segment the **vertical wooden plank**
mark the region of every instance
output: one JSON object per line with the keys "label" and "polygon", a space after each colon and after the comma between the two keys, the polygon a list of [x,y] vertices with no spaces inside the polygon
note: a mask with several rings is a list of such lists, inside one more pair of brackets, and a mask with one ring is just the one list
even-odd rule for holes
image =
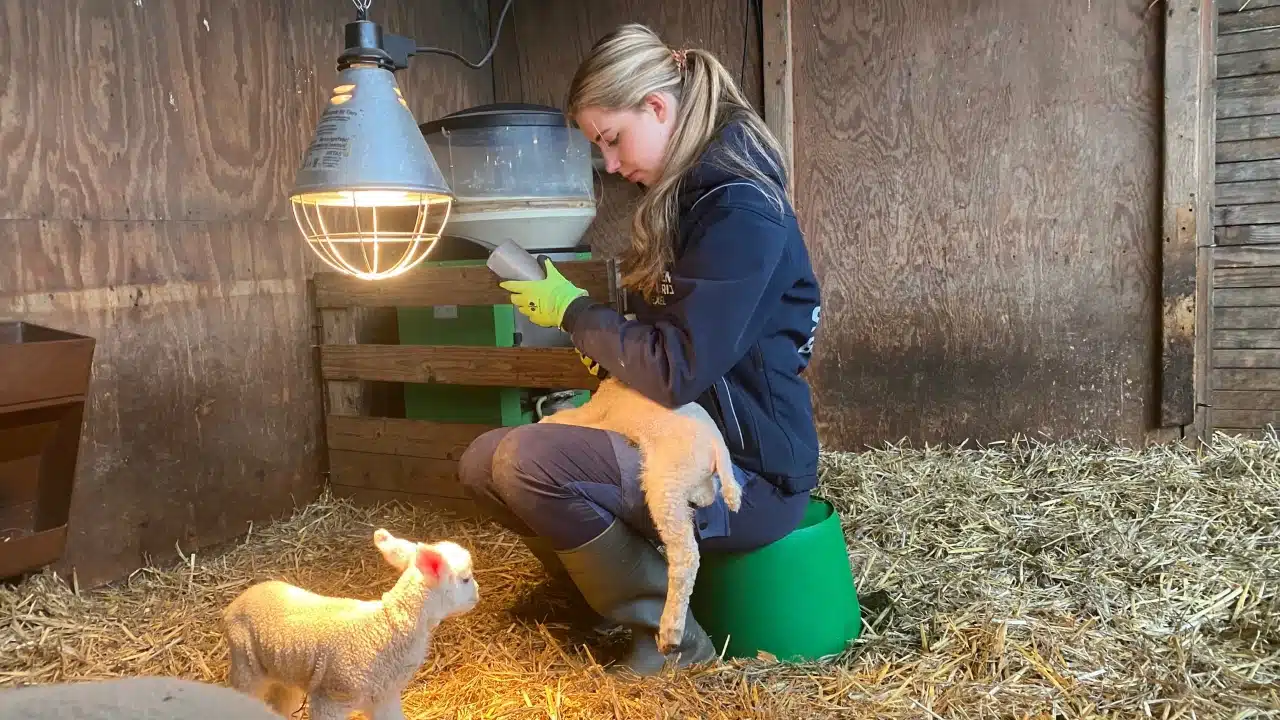
{"label": "vertical wooden plank", "polygon": [[[326,414],[352,416],[365,414],[367,407],[367,402],[361,381],[326,381],[326,389],[325,398],[327,403]],[[354,308],[327,308],[320,310],[322,343],[326,345],[358,345],[358,328]]]}
{"label": "vertical wooden plank", "polygon": [[1209,173],[1204,161],[1206,136],[1214,127],[1203,115],[1203,104],[1208,93],[1206,72],[1210,45],[1204,32],[1215,17],[1210,0],[1169,0],[1165,4],[1165,58],[1163,239],[1161,260],[1162,328],[1159,425],[1166,427],[1191,425],[1195,418],[1195,363],[1199,240],[1210,223],[1205,178]]}
{"label": "vertical wooden plank", "polygon": [[762,40],[764,119],[782,146],[784,167],[787,178],[789,192],[794,192],[794,103],[791,26],[791,0],[763,0],[763,12],[764,18]]}

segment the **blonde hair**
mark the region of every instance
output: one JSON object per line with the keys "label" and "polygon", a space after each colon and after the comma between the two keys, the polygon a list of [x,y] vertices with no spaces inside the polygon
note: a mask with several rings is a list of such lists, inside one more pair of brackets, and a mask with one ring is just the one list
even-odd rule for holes
{"label": "blonde hair", "polygon": [[[757,181],[779,211],[790,198],[779,160],[782,156],[780,145],[735,83],[733,77],[712,54],[700,49],[672,50],[652,30],[641,24],[626,24],[600,39],[579,67],[571,83],[566,103],[566,115],[573,120],[582,109],[592,107],[612,111],[641,109],[650,94],[666,91],[677,100],[673,132],[668,142],[660,178],[645,193],[633,216],[630,252],[623,262],[623,283],[642,292],[651,301],[655,298],[663,274],[673,260],[675,235],[678,225],[678,196],[683,177],[701,158],[710,142],[731,121],[742,123],[747,147],[733,147],[726,143],[722,151],[705,161]],[[770,167],[762,170],[752,159],[752,153],[763,156]],[[779,185],[770,171],[783,180]]]}

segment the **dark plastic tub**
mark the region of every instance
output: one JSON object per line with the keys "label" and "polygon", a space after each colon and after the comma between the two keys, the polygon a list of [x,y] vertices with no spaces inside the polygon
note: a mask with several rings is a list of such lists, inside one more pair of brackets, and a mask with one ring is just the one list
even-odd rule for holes
{"label": "dark plastic tub", "polygon": [[0,578],[9,578],[42,568],[60,559],[65,549],[70,505],[75,478],[85,401],[89,386],[95,342],[94,338],[23,322],[0,322]]}

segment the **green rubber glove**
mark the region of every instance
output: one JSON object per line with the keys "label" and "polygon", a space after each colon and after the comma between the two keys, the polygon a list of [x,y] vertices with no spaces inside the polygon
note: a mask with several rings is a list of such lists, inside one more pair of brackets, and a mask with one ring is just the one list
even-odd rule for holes
{"label": "green rubber glove", "polygon": [[529,281],[507,281],[500,283],[500,287],[513,293],[511,303],[532,322],[542,327],[558,328],[569,305],[576,298],[587,294],[585,290],[579,288],[562,276],[549,258],[544,257],[543,261],[547,277],[541,280]]}

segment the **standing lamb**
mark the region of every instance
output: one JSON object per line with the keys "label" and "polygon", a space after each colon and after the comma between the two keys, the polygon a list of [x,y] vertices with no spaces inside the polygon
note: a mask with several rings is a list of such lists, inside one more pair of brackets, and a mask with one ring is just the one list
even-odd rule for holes
{"label": "standing lamb", "polygon": [[539,422],[573,425],[615,432],[627,438],[639,448],[643,465],[639,479],[647,507],[666,551],[668,563],[668,588],[656,643],[664,655],[679,645],[684,633],[688,605],[701,559],[693,529],[694,505],[705,508],[715,501],[717,476],[727,507],[735,513],[740,508],[742,489],[735,476],[731,457],[720,430],[705,409],[695,402],[671,410],[611,377],[602,380],[590,400],[580,407],[562,410],[543,418]]}
{"label": "standing lamb", "polygon": [[305,695],[311,695],[311,720],[345,720],[352,711],[361,710],[373,720],[403,720],[401,693],[426,659],[433,631],[444,618],[464,614],[476,606],[479,596],[469,551],[449,541],[432,544],[412,543],[379,528],[374,534],[374,543],[388,563],[402,573],[394,587],[373,601],[321,596],[280,581],[266,581],[249,588],[229,604],[223,615],[223,632],[230,649],[230,684],[240,691],[265,699],[286,718],[300,709]]}

